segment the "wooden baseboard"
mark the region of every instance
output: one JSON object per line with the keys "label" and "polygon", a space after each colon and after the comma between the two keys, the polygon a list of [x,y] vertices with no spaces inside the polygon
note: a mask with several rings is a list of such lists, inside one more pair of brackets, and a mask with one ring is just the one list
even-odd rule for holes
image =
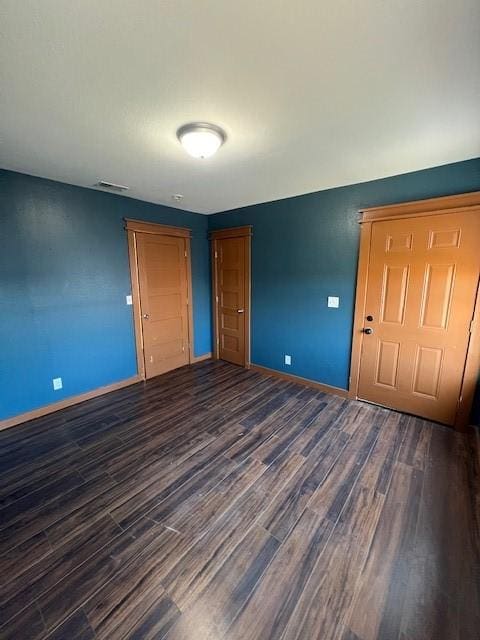
{"label": "wooden baseboard", "polygon": [[43,406],[28,412],[0,421],[0,431],[49,414],[99,396],[118,390],[136,383],[143,380],[138,374],[125,380],[108,385],[74,396],[62,400],[58,402]]}
{"label": "wooden baseboard", "polygon": [[302,377],[282,372],[252,363],[250,369],[258,372],[301,384],[316,389],[320,391],[338,396],[344,398],[348,398],[348,391],[340,388],[324,384]]}
{"label": "wooden baseboard", "polygon": [[[67,398],[55,403],[43,406],[28,412],[0,421],[0,430],[16,426],[28,421],[44,416],[85,401],[123,388],[142,381],[141,376],[137,375],[125,380],[108,385],[74,396]],[[264,374],[273,376],[303,384],[321,391],[343,397],[347,397],[348,392],[346,390],[316,382],[299,376],[288,374],[252,363],[249,368]],[[194,357],[193,363],[201,362],[212,358],[211,352]]]}
{"label": "wooden baseboard", "polygon": [[212,358],[212,353],[210,352],[207,353],[199,356],[195,356],[192,360],[192,364],[204,361]]}

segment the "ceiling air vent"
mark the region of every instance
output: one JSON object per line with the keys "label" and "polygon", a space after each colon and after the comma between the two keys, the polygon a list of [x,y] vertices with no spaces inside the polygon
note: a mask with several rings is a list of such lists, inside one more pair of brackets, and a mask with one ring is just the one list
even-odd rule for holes
{"label": "ceiling air vent", "polygon": [[117,184],[110,182],[102,180],[100,180],[93,186],[108,190],[118,192],[126,191],[129,190],[129,187],[124,185]]}

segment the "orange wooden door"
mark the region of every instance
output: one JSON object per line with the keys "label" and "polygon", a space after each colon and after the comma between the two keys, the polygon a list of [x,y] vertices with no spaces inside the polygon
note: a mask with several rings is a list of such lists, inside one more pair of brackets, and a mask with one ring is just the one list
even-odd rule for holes
{"label": "orange wooden door", "polygon": [[247,316],[246,307],[248,294],[247,290],[248,250],[249,237],[245,236],[222,238],[215,240],[215,254],[216,306],[217,354],[219,358],[245,367],[246,363]]}
{"label": "orange wooden door", "polygon": [[144,233],[136,233],[139,283],[145,369],[147,379],[189,363],[188,289],[186,247],[185,239],[181,237],[174,237]]}
{"label": "orange wooden door", "polygon": [[475,212],[453,213],[387,221],[373,222],[372,229],[358,395],[363,399],[450,425],[454,424],[461,387],[479,278],[480,258],[480,216]]}

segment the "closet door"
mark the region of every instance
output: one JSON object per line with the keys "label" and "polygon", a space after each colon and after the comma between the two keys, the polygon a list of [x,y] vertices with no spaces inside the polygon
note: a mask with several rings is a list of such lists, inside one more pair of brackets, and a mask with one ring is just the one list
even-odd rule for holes
{"label": "closet door", "polygon": [[215,333],[215,354],[217,358],[242,366],[249,366],[250,304],[250,247],[251,227],[243,227],[224,230],[212,233],[213,255],[214,309]]}
{"label": "closet door", "polygon": [[144,233],[136,233],[138,264],[138,274],[145,371],[147,379],[153,377],[189,363],[189,330],[187,264],[186,238]]}

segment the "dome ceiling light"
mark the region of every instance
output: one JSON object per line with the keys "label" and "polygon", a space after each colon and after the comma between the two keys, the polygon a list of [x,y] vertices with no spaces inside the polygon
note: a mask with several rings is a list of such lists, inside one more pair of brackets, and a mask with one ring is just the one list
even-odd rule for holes
{"label": "dome ceiling light", "polygon": [[178,129],[177,134],[178,139],[189,155],[195,158],[205,159],[215,154],[226,139],[226,133],[218,126],[206,123],[191,123],[182,126]]}

